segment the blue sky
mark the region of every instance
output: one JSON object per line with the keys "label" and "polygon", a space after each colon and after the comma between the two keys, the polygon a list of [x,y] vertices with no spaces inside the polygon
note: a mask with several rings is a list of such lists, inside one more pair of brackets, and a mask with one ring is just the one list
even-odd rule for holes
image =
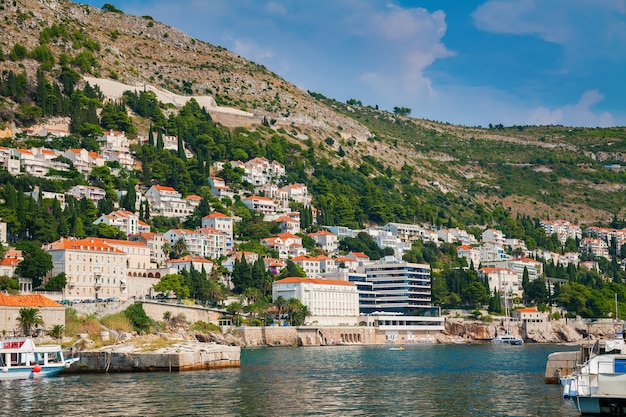
{"label": "blue sky", "polygon": [[110,3],[129,14],[148,15],[206,42],[224,47],[271,70],[301,88],[343,101],[353,98],[390,111],[396,106],[410,108],[414,117],[470,126],[486,126],[490,123],[509,125],[626,126],[626,0],[386,0],[139,0],[115,1],[77,0],[98,7]]}

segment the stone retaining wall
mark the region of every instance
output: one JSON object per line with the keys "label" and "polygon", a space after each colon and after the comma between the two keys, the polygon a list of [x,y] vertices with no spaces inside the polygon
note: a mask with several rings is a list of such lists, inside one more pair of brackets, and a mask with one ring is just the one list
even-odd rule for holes
{"label": "stone retaining wall", "polygon": [[193,323],[198,321],[202,321],[208,323],[218,324],[219,319],[222,315],[222,313],[218,311],[209,309],[199,306],[190,306],[157,302],[143,301],[143,308],[147,316],[156,321],[162,321],[165,312],[169,311],[172,317],[176,317],[180,314],[184,315],[187,322]]}
{"label": "stone retaining wall", "polygon": [[146,353],[111,351],[86,351],[79,354],[80,360],[71,366],[65,373],[93,373],[144,372],[164,371],[169,372],[236,367],[240,367],[240,347],[206,344],[193,351],[158,353]]}
{"label": "stone retaining wall", "polygon": [[256,346],[313,346],[347,344],[381,344],[386,342],[385,334],[377,334],[376,329],[372,327],[304,327],[280,326],[271,326],[269,327],[242,327],[234,329],[233,332],[242,339],[244,345],[249,347]]}

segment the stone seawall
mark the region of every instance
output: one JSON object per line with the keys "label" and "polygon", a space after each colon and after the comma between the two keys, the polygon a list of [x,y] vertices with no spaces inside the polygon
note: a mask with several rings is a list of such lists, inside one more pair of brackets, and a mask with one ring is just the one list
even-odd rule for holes
{"label": "stone seawall", "polygon": [[375,327],[307,327],[277,326],[275,327],[243,327],[232,330],[234,334],[242,340],[244,346],[250,347],[263,346],[319,346],[348,344],[382,344],[386,342],[385,335],[377,334]]}
{"label": "stone seawall", "polygon": [[74,363],[66,372],[75,373],[158,372],[158,371],[177,372],[195,370],[240,367],[240,348],[235,346],[227,346],[194,342],[192,343],[183,343],[171,346],[162,351],[150,352],[140,352],[122,347],[113,347],[106,350],[90,351],[83,351],[78,354],[79,361]]}

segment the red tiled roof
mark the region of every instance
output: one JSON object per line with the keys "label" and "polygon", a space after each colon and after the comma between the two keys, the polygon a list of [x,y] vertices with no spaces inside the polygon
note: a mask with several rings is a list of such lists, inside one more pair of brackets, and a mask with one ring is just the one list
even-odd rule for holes
{"label": "red tiled roof", "polygon": [[158,191],[163,191],[178,192],[172,187],[166,186],[154,185],[154,189]]}
{"label": "red tiled roof", "polygon": [[226,219],[230,218],[230,217],[220,212],[213,212],[202,218],[226,218]]}
{"label": "red tiled roof", "polygon": [[23,307],[62,307],[64,306],[44,296],[39,294],[21,295],[9,295],[0,293],[0,306]]}

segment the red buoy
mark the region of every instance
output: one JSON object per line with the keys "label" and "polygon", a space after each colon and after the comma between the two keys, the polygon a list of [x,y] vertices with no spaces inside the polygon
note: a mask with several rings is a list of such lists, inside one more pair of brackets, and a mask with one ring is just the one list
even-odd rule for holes
{"label": "red buoy", "polygon": [[41,371],[42,369],[40,365],[35,365],[33,368],[33,372],[36,373],[42,372]]}

